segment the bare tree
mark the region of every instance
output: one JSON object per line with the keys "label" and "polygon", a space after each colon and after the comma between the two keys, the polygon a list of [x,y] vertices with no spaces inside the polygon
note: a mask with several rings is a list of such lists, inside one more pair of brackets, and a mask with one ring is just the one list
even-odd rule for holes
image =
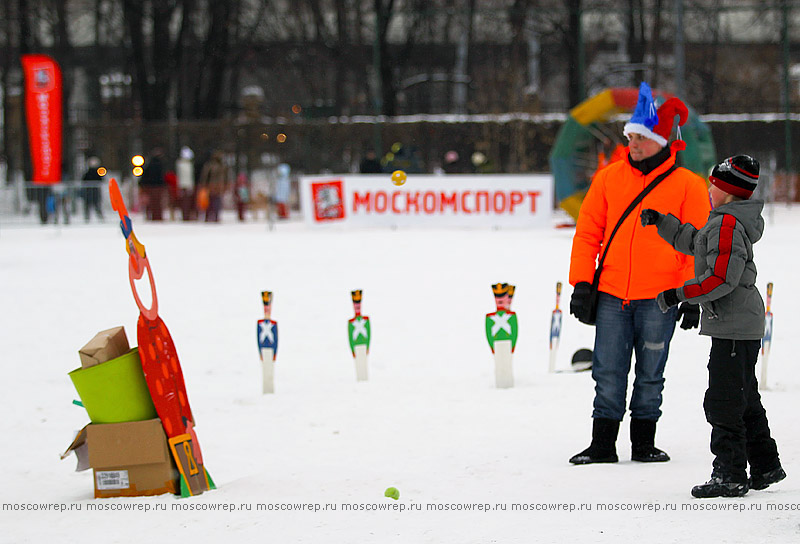
{"label": "bare tree", "polygon": [[654,87],[658,87],[659,83],[660,69],[660,57],[661,33],[663,21],[662,14],[662,0],[654,0],[652,25],[650,34],[651,38],[649,50],[653,58],[652,75],[651,82]]}
{"label": "bare tree", "polygon": [[[16,135],[12,133],[13,128],[7,121],[12,118],[9,106],[8,87],[5,83],[10,82],[10,75],[18,65],[18,58],[22,55],[30,53],[34,50],[36,41],[31,28],[31,11],[27,0],[11,0],[4,3],[6,10],[6,38],[7,42],[6,53],[3,75],[4,93],[4,139],[3,144],[5,153],[9,162],[8,167],[10,172],[17,168],[24,171],[25,179],[31,179],[33,170],[30,157],[27,128],[27,124],[22,122],[21,133]],[[16,164],[17,156],[10,150],[11,142],[17,139],[21,142],[21,164]],[[16,20],[18,25],[12,24]]]}
{"label": "bare tree", "polygon": [[[235,15],[239,12],[240,0],[218,0],[200,5],[196,0],[122,0],[125,26],[130,47],[129,62],[133,68],[135,92],[141,105],[142,117],[146,120],[166,120],[169,113],[173,89],[180,89],[175,107],[178,117],[189,115],[194,118],[216,119],[222,114],[224,82],[230,71],[230,50],[236,27]],[[202,38],[194,41],[189,39],[189,33],[198,33]]]}
{"label": "bare tree", "polygon": [[229,59],[232,31],[235,24],[234,16],[238,10],[238,1],[220,1],[208,2],[210,25],[203,45],[202,56],[195,88],[194,114],[195,118],[203,118],[212,119],[219,118],[224,77],[229,66]]}
{"label": "bare tree", "polygon": [[13,135],[11,126],[9,122],[11,112],[8,94],[10,88],[12,68],[11,68],[16,48],[14,41],[14,26],[12,22],[14,15],[14,7],[12,2],[3,2],[0,6],[0,19],[3,29],[0,39],[0,84],[3,90],[3,101],[2,105],[4,122],[3,127],[2,142],[0,142],[0,155],[6,162],[9,172],[14,170],[16,165],[16,158],[10,149],[9,142]]}
{"label": "bare tree", "polygon": [[[167,0],[122,0],[125,24],[130,42],[130,61],[134,69],[133,85],[141,105],[142,117],[146,120],[165,120],[167,116],[170,84],[174,77],[174,67],[171,60],[180,54],[174,49],[180,49],[180,45],[170,33],[169,24],[175,11],[179,8],[179,3]],[[152,25],[152,32],[146,33],[146,28]]]}
{"label": "bare tree", "polygon": [[581,19],[583,11],[582,0],[565,0],[567,11],[567,24],[562,33],[562,39],[567,51],[568,73],[568,88],[569,104],[571,108],[583,100],[585,91],[584,76],[584,53],[580,48],[584,46],[583,33]]}
{"label": "bare tree", "polygon": [[645,80],[644,62],[647,42],[645,33],[646,31],[644,7],[644,0],[628,0],[626,8],[625,17],[627,36],[627,51],[632,70],[632,79],[631,83],[634,87],[637,82]]}
{"label": "bare tree", "polygon": [[390,54],[388,44],[388,31],[394,9],[395,0],[374,0],[375,26],[376,36],[375,40],[376,56],[378,60],[378,69],[377,80],[379,84],[379,90],[376,94],[380,97],[379,108],[381,113],[391,116],[395,115],[397,110],[397,100]]}
{"label": "bare tree", "polygon": [[[314,39],[325,50],[330,59],[333,66],[333,79],[332,83],[333,101],[337,112],[342,113],[347,112],[347,105],[352,100],[347,84],[352,63],[352,50],[351,45],[360,34],[354,30],[361,25],[350,20],[349,13],[353,11],[352,3],[345,0],[333,0],[333,6],[326,6],[322,0],[303,0],[313,16]],[[326,13],[331,13],[333,17],[331,25],[327,24]]]}
{"label": "bare tree", "polygon": [[[510,65],[516,68],[510,71],[513,77],[508,103],[517,105],[517,109],[521,109],[520,98],[525,97],[527,93],[526,89],[531,78],[538,80],[538,74],[529,74],[526,69],[529,65],[529,49],[530,35],[533,31],[531,27],[531,14],[535,6],[535,0],[514,0],[512,4],[508,9],[508,18],[511,28]],[[538,44],[538,36],[536,39]]]}

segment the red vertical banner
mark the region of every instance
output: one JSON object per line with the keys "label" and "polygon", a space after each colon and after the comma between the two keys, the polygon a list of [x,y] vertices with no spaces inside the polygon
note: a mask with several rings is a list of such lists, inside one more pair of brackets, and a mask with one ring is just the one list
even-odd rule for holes
{"label": "red vertical banner", "polygon": [[62,142],[62,76],[58,65],[50,56],[34,54],[21,56],[25,82],[25,106],[33,170],[33,182],[39,184],[53,184],[61,182]]}

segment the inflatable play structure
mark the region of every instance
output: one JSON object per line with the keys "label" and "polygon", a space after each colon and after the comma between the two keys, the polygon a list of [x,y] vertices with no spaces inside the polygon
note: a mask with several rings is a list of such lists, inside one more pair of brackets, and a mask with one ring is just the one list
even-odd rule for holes
{"label": "inflatable play structure", "polygon": [[[609,88],[586,100],[571,110],[568,119],[559,131],[549,158],[550,166],[554,177],[555,197],[560,207],[576,219],[581,205],[594,173],[607,164],[624,156],[625,143],[621,125],[617,128],[615,124],[628,119],[616,119],[621,115],[632,112],[637,104],[639,89],[632,88]],[[690,106],[688,120],[680,127],[681,137],[686,142],[686,149],[678,153],[678,164],[695,172],[705,179],[716,162],[716,154],[710,130],[699,118]],[[671,97],[668,93],[653,89],[653,95],[659,105]]]}

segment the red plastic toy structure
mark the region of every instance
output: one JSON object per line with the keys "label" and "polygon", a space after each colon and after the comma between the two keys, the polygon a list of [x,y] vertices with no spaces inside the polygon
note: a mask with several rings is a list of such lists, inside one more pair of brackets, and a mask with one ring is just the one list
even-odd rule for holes
{"label": "red plastic toy structure", "polygon": [[[143,245],[138,240],[133,232],[132,223],[116,181],[112,178],[108,184],[113,209],[118,212],[129,258],[128,272],[132,292],[140,313],[137,325],[137,336],[143,372],[155,407],[167,436],[172,453],[181,476],[181,496],[196,495],[216,487],[204,467],[199,443],[194,428],[194,422],[176,349],[167,327],[158,315],[158,302],[152,270]],[[137,292],[135,281],[142,279],[145,270],[148,274],[152,299],[150,308],[145,307]]]}

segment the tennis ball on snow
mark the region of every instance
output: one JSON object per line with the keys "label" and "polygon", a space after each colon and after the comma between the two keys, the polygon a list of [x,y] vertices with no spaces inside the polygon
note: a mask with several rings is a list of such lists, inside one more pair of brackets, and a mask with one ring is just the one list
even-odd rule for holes
{"label": "tennis ball on snow", "polygon": [[394,487],[390,487],[385,490],[384,496],[387,497],[397,500],[399,499],[399,490]]}

